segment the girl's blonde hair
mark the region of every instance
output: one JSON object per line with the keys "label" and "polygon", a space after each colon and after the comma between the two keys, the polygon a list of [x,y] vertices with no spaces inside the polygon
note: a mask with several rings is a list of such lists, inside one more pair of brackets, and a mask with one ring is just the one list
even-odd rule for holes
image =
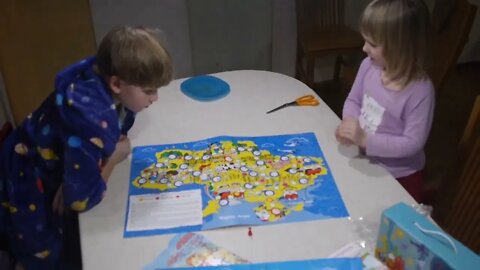
{"label": "girl's blonde hair", "polygon": [[430,17],[428,8],[422,0],[374,0],[367,6],[362,15],[360,26],[360,32],[374,43],[383,47],[383,54],[386,64],[386,74],[389,79],[399,82],[402,86],[406,86],[410,81],[418,79],[424,79],[428,77],[425,70],[430,32]]}
{"label": "girl's blonde hair", "polygon": [[96,64],[100,73],[107,76],[117,76],[127,83],[141,87],[156,88],[166,85],[172,80],[173,74],[171,57],[160,39],[159,35],[160,31],[151,28],[122,26],[111,30],[103,39],[98,49],[96,57]]}

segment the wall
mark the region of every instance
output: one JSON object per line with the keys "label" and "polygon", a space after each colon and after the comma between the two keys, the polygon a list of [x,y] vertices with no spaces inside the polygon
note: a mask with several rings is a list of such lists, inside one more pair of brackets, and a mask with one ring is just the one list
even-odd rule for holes
{"label": "wall", "polygon": [[193,70],[195,75],[212,73],[230,70],[243,69],[271,70],[272,58],[272,0],[245,0],[241,1],[235,0],[187,0],[189,19],[189,25],[191,42]]}
{"label": "wall", "polygon": [[[252,1],[248,2],[235,0],[209,0],[205,1],[171,0],[90,0],[97,45],[108,30],[117,25],[145,25],[161,29],[165,34],[167,46],[173,58],[176,78],[188,77],[193,75],[212,71],[247,68],[266,69],[292,76],[294,75],[296,37],[295,18],[295,0],[272,0]],[[221,4],[223,9],[216,8]],[[229,35],[229,39],[224,38]],[[218,64],[218,68],[213,67]]]}
{"label": "wall", "polygon": [[296,27],[295,4],[295,0],[273,0],[273,5],[272,46],[272,71],[284,74],[293,77],[295,74],[296,41]]}
{"label": "wall", "polygon": [[[201,18],[204,1],[196,0],[192,6],[188,5],[189,0],[89,0],[91,9],[96,40],[97,44],[109,29],[117,25],[146,25],[161,28],[164,32],[167,46],[173,58],[176,78],[188,77],[194,75],[194,59],[201,59],[194,53],[202,53],[191,45],[211,42],[208,28],[197,27],[197,33],[191,34],[189,11],[199,18]],[[271,55],[264,51],[261,56],[266,59],[270,59],[270,64],[263,60],[257,64],[260,69],[269,67],[272,71],[294,76],[296,38],[295,15],[295,0],[261,0],[271,4],[254,12],[255,16],[267,16],[270,21],[258,17],[254,22],[268,24],[271,29],[263,25],[261,31],[254,31],[259,38],[252,36],[248,37],[251,43],[259,39],[264,47],[270,42]],[[234,59],[235,65],[224,61],[224,67],[231,69],[248,67],[239,61],[246,57],[257,54],[258,46],[243,46],[244,40],[238,39],[232,51],[226,44],[220,44],[215,49],[221,48],[222,59]],[[470,36],[470,40],[467,44],[458,62],[480,61],[480,10],[477,14]],[[347,23],[354,28],[358,25],[358,19],[361,11],[371,0],[346,0],[346,13]],[[245,37],[245,31],[250,30],[238,22],[232,25],[228,16],[224,16],[216,23],[220,26],[219,31],[231,31],[232,35],[239,31]],[[331,75],[331,66],[333,61],[325,59],[318,79],[328,79]],[[244,1],[227,0],[235,7],[241,8],[244,12],[248,12]],[[431,8],[436,0],[426,0],[427,5]],[[259,8],[261,4],[252,2],[248,4]],[[470,0],[473,4],[480,5],[480,0]],[[0,104],[5,103],[5,99],[0,94]],[[0,113],[0,121],[4,121],[4,113]],[[204,58],[200,61],[206,61],[210,59]],[[216,42],[224,42],[220,38]],[[191,40],[193,35],[196,40]],[[215,19],[209,19],[211,23]],[[212,4],[204,3],[208,6]]]}
{"label": "wall", "polygon": [[19,123],[38,106],[54,90],[54,79],[59,70],[95,52],[95,43],[90,9],[88,0],[67,1],[59,0],[37,1],[21,0],[2,1],[0,12],[0,66],[15,122]]}
{"label": "wall", "polygon": [[189,22],[185,0],[90,0],[90,4],[97,43],[98,45],[102,38],[112,27],[120,25],[128,25],[133,26],[142,25],[159,28],[164,32],[165,41],[167,48],[172,56],[176,78],[191,76],[193,70],[192,67],[189,27]]}
{"label": "wall", "polygon": [[[476,16],[474,22],[470,31],[469,39],[462,52],[457,62],[459,63],[463,63],[475,61],[480,61],[480,0],[467,0],[471,3],[477,6],[477,11]],[[347,22],[351,27],[356,28],[358,25],[359,16],[364,8],[371,0],[346,0],[346,18]],[[424,0],[431,12],[435,4],[435,0]],[[457,0],[450,0],[455,1]]]}

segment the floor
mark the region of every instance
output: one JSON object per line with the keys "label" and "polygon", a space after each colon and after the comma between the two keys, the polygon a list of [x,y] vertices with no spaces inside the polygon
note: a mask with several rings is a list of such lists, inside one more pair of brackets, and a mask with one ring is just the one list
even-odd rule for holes
{"label": "floor", "polygon": [[[461,64],[456,66],[454,70],[447,79],[444,87],[437,95],[436,108],[432,130],[425,149],[427,159],[426,170],[427,174],[426,185],[426,190],[434,190],[440,184],[442,176],[451,166],[452,161],[455,157],[457,143],[460,139],[469,116],[475,97],[480,94],[480,84],[478,84],[478,76],[480,76],[480,62]],[[335,84],[330,81],[326,81],[321,83],[315,90],[320,97],[340,116],[344,100],[348,94],[349,88],[348,84],[344,80],[339,84]],[[433,194],[429,194],[428,200],[431,201]]]}

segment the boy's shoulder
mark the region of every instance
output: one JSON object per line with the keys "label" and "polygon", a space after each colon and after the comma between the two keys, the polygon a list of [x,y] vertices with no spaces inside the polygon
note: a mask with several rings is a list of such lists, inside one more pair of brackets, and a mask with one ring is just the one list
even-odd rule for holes
{"label": "boy's shoulder", "polygon": [[95,57],[89,57],[67,67],[59,72],[56,77],[55,84],[55,91],[58,99],[66,99],[70,106],[73,106],[72,102],[78,102],[82,103],[86,106],[99,105],[103,104],[109,106],[110,106],[113,100],[110,90],[100,74],[95,71]]}
{"label": "boy's shoulder", "polygon": [[80,129],[98,126],[107,126],[111,128],[117,126],[118,116],[112,95],[107,85],[99,74],[94,70],[95,58],[88,58],[70,66],[59,72],[56,79],[55,100],[61,118],[66,125],[72,125]]}
{"label": "boy's shoulder", "polygon": [[81,74],[85,73],[88,70],[92,68],[95,63],[95,57],[88,57],[66,67],[57,73],[55,80],[55,86],[56,90],[60,90],[65,88],[71,83],[77,80]]}

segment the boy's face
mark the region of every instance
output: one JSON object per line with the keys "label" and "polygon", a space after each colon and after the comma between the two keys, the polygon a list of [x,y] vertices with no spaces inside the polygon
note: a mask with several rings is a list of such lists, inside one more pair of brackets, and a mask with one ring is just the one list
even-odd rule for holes
{"label": "boy's face", "polygon": [[112,76],[109,81],[110,87],[116,98],[121,104],[130,110],[136,113],[146,108],[158,100],[157,89],[150,89],[141,87],[134,85],[129,84],[124,81],[116,76]]}
{"label": "boy's face", "polygon": [[383,56],[383,47],[380,45],[375,43],[368,37],[364,35],[363,36],[363,37],[365,41],[364,45],[362,49],[370,58],[374,63],[382,67],[386,67],[386,63],[385,60]]}

